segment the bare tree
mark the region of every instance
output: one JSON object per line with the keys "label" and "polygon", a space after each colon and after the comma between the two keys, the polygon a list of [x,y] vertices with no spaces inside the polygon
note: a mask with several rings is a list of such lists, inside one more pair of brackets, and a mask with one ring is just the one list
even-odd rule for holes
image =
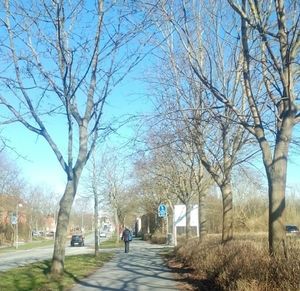
{"label": "bare tree", "polygon": [[[168,227],[167,232],[170,232],[169,227],[173,224],[169,223],[169,219],[174,213],[174,206],[178,200],[175,194],[174,196],[172,185],[169,180],[165,177],[164,172],[166,166],[163,162],[163,150],[151,148],[149,143],[145,142],[150,149],[150,152],[144,150],[135,155],[134,172],[136,179],[136,189],[140,202],[140,214],[144,214],[157,216],[158,206],[162,203],[168,205],[168,212],[166,221],[161,220],[161,226],[165,226]],[[153,142],[152,138],[149,139]]]}
{"label": "bare tree", "polygon": [[105,207],[108,203],[107,198],[104,192],[105,191],[104,186],[104,182],[105,180],[103,175],[104,165],[103,161],[105,154],[100,154],[100,158],[96,158],[99,154],[95,150],[90,160],[90,163],[87,167],[87,175],[83,179],[85,187],[84,191],[86,196],[93,198],[94,204],[94,226],[95,248],[95,256],[99,256],[99,250],[100,240],[99,236],[100,228],[100,223],[99,211]]}
{"label": "bare tree", "polygon": [[0,155],[0,194],[15,195],[20,196],[22,191],[24,188],[25,184],[23,179],[21,175],[20,169],[14,164],[12,160],[8,159],[8,158],[4,152],[3,151]]}
{"label": "bare tree", "polygon": [[[261,152],[269,187],[269,246],[270,254],[281,253],[285,252],[285,195],[287,162],[290,145],[293,135],[293,129],[299,121],[298,87],[299,75],[299,52],[300,36],[299,27],[300,11],[298,1],[287,1],[277,0],[272,2],[245,0],[238,1],[228,0],[229,5],[224,2],[214,1],[207,7],[205,0],[197,3],[206,14],[206,26],[200,29],[203,51],[199,59],[199,48],[191,36],[189,28],[194,23],[198,23],[188,18],[190,12],[185,1],[181,1],[181,22],[176,21],[171,13],[170,20],[189,59],[189,65],[195,77],[217,101],[227,108],[226,111],[235,116],[234,121],[245,128],[256,140]],[[234,72],[238,78],[233,78],[233,82],[229,82],[223,77]],[[232,98],[232,92],[242,97],[236,99]],[[211,27],[219,28],[211,35]],[[223,51],[223,59],[218,58]],[[235,17],[239,18],[240,25]],[[221,71],[220,64],[224,65]]]}
{"label": "bare tree", "polygon": [[33,230],[40,231],[45,231],[46,229],[45,220],[48,214],[57,219],[57,214],[59,206],[59,200],[57,196],[49,189],[44,189],[40,187],[36,186],[31,186],[23,195],[26,202],[26,210],[27,210],[30,238]]}
{"label": "bare tree", "polygon": [[124,225],[126,223],[126,219],[128,207],[127,207],[130,202],[131,198],[126,189],[126,177],[128,173],[125,166],[126,162],[123,158],[118,149],[114,148],[110,148],[103,153],[102,165],[98,165],[103,168],[103,177],[104,191],[106,199],[109,205],[113,211],[114,220],[116,229],[116,241],[119,242],[120,238],[120,230]]}
{"label": "bare tree", "polygon": [[[240,18],[240,32],[242,60],[243,86],[244,93],[247,99],[249,108],[248,112],[236,111],[242,123],[257,140],[261,150],[269,187],[269,250],[271,254],[285,252],[285,194],[288,156],[290,145],[293,135],[293,129],[300,119],[298,99],[299,65],[300,33],[299,27],[300,15],[300,5],[298,1],[289,1],[277,0],[271,3],[266,3],[255,1],[229,1],[230,5]],[[235,110],[234,105],[229,102],[227,106]],[[251,116],[251,123],[244,117]]]}
{"label": "bare tree", "polygon": [[[81,173],[95,146],[100,137],[107,135],[111,130],[111,125],[105,124],[103,117],[103,108],[112,90],[140,60],[137,45],[129,46],[129,42],[134,38],[141,27],[135,20],[141,20],[142,17],[133,17],[131,11],[135,11],[132,3],[114,1],[109,3],[102,0],[98,0],[92,3],[80,0],[75,2],[63,1],[35,1],[25,2],[4,0],[4,6],[5,16],[1,18],[3,26],[2,32],[6,41],[2,43],[2,63],[6,69],[1,71],[1,92],[0,97],[1,105],[7,109],[7,120],[20,122],[29,130],[44,138],[51,148],[65,173],[67,178],[65,190],[60,201],[52,265],[51,270],[53,274],[62,274],[64,265],[66,235],[71,208],[75,197]],[[56,134],[58,123],[65,132],[65,144],[62,144],[62,137]]]}
{"label": "bare tree", "polygon": [[[220,91],[230,95],[231,100],[243,103],[243,97],[233,84],[238,84],[241,78],[241,73],[237,70],[234,62],[223,62],[228,53],[220,40],[214,37],[218,34],[219,22],[216,18],[218,10],[213,10],[213,5],[209,6],[210,11],[199,2],[171,1],[167,5],[155,3],[150,7],[155,7],[153,18],[157,27],[165,40],[160,46],[163,57],[158,61],[164,64],[163,69],[159,68],[159,92],[155,93],[160,95],[159,107],[169,103],[166,118],[172,121],[176,119],[182,123],[182,131],[186,133],[184,138],[193,148],[198,157],[201,164],[207,171],[221,190],[223,201],[223,216],[222,239],[225,243],[233,237],[233,200],[231,176],[234,167],[246,158],[241,152],[242,148],[248,141],[248,133],[237,121],[236,116],[213,95],[207,87],[200,82],[194,68],[195,64],[199,65],[206,73],[212,63],[216,66],[216,71],[212,73],[211,79],[217,79],[220,87]],[[206,46],[210,51],[209,61],[205,57]],[[204,26],[209,27],[209,32],[205,31]]]}
{"label": "bare tree", "polygon": [[99,217],[99,207],[102,201],[101,200],[101,196],[100,183],[99,179],[101,176],[101,171],[99,174],[99,167],[97,167],[97,163],[94,156],[93,157],[90,163],[92,163],[90,175],[91,189],[92,194],[93,192],[94,204],[94,223],[95,231],[94,229],[95,245],[95,255],[96,257],[99,253],[99,234],[100,230]]}
{"label": "bare tree", "polygon": [[[192,145],[182,131],[184,129],[178,118],[174,118],[164,106],[168,107],[168,102],[165,100],[159,104],[158,116],[156,118],[157,126],[151,125],[151,129],[148,133],[149,135],[147,145],[150,153],[148,159],[143,158],[144,168],[148,174],[153,175],[153,180],[149,182],[153,184],[160,190],[157,194],[155,210],[159,203],[167,201],[173,209],[173,203],[180,201],[186,206],[186,236],[188,239],[191,235],[190,218],[193,203],[197,203],[203,198],[207,184],[207,180],[203,172],[200,161]],[[157,118],[160,120],[158,123]]]}

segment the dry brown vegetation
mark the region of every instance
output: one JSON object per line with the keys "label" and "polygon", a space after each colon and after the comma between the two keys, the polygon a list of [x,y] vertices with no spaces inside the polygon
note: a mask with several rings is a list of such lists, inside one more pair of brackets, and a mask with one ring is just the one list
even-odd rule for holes
{"label": "dry brown vegetation", "polygon": [[194,239],[179,245],[174,251],[169,261],[170,267],[179,272],[183,278],[196,290],[300,290],[300,259],[299,255],[300,247],[300,237],[290,237],[288,240],[288,249],[287,258],[283,257],[272,258],[268,255],[267,240],[267,236],[252,236],[248,235],[237,238],[225,244],[221,244],[219,238],[211,237],[202,242]]}

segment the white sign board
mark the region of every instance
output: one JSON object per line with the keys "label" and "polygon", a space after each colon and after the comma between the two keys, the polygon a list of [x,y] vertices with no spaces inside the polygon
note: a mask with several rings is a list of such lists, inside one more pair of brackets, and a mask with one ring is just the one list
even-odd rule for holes
{"label": "white sign board", "polygon": [[12,215],[11,218],[11,224],[16,225],[17,223],[17,216],[16,215]]}
{"label": "white sign board", "polygon": [[[184,205],[175,205],[174,210],[174,221],[176,226],[186,226],[186,206]],[[190,215],[191,219],[190,220],[190,226],[194,226],[198,227],[198,205],[193,205],[192,208]]]}

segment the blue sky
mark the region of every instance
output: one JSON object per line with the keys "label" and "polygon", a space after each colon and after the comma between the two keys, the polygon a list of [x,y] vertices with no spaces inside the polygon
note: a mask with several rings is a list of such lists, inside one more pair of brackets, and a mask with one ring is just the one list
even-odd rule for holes
{"label": "blue sky", "polygon": [[[58,193],[63,191],[66,183],[66,176],[50,147],[45,140],[28,130],[19,123],[6,126],[1,133],[10,140],[10,146],[14,148],[21,157],[17,157],[15,153],[9,151],[8,153],[11,158],[16,161],[17,166],[20,168],[25,179],[31,184],[49,187]],[[135,75],[133,74],[115,89],[110,97],[104,110],[108,119],[128,115],[148,113],[151,111],[151,105],[148,99],[143,96],[144,87],[143,83],[135,79]],[[51,131],[55,134],[56,142],[62,141],[63,143],[66,140],[65,131],[59,119],[51,123]],[[127,138],[131,139],[133,132],[131,127],[125,125],[120,131],[120,142],[124,142]],[[119,139],[115,137],[116,142]]]}
{"label": "blue sky", "polygon": [[[26,179],[33,184],[44,184],[48,186],[53,187],[54,191],[61,192],[64,190],[66,177],[50,147],[43,138],[39,137],[19,124],[13,124],[4,128],[1,134],[3,134],[11,141],[10,146],[14,147],[17,152],[26,159],[19,158],[15,161],[21,169]],[[111,117],[127,114],[133,114],[142,113],[150,110],[151,105],[145,96],[146,90],[143,83],[133,78],[141,74],[141,70],[135,70],[135,74],[125,80],[112,94],[108,100],[108,103],[105,109],[105,114],[107,114],[107,120]],[[290,156],[290,161],[288,167],[288,185],[298,184],[298,179],[300,163],[300,158],[295,154]],[[62,143],[66,141],[65,133],[61,122],[58,119],[51,122],[51,132],[56,136],[55,140]],[[128,127],[124,127],[120,132],[122,136],[130,138],[132,132]],[[14,154],[10,152],[10,156],[17,158]],[[142,65],[147,65],[147,62]],[[60,144],[61,148],[64,145]]]}
{"label": "blue sky", "polygon": [[[2,133],[4,133],[10,141],[10,145],[14,147],[17,152],[23,157],[16,158],[15,154],[11,152],[9,154],[16,162],[17,166],[21,169],[22,174],[27,181],[32,184],[49,187],[56,193],[62,193],[64,189],[66,181],[66,176],[49,146],[43,138],[39,137],[26,129],[21,125],[14,124],[6,127]],[[129,88],[126,89],[126,86],[122,88],[122,97],[116,98],[121,93],[119,89],[112,97],[111,103],[106,109],[112,114],[124,114],[141,113],[149,111],[150,105],[147,100],[147,99],[140,96],[132,95],[132,87],[129,82]],[[300,190],[299,172],[300,166],[299,156],[296,154],[290,155],[290,160],[288,166],[288,172],[287,181],[288,187],[287,191],[296,187]],[[120,132],[123,137],[131,138],[131,129],[124,127]],[[264,173],[263,167],[261,167],[261,172]],[[61,126],[57,125],[57,129],[61,128]]]}
{"label": "blue sky", "polygon": [[[45,140],[28,130],[22,124],[12,124],[3,128],[1,134],[7,137],[10,141],[10,146],[14,148],[22,157],[18,157],[13,152],[9,152],[9,156],[16,161],[17,166],[20,168],[25,180],[34,185],[44,186],[51,189],[59,194],[63,192],[66,184],[66,176],[56,158],[50,147]],[[112,93],[104,110],[108,119],[125,115],[149,113],[152,109],[152,104],[146,96],[147,89],[145,83],[141,80],[142,74],[141,68],[138,68],[119,85]],[[300,157],[296,152],[291,152],[289,157],[287,181],[288,186],[287,191],[293,188],[298,188],[300,192],[299,172],[300,168]],[[51,128],[57,140],[65,141],[66,137],[60,120],[52,120]],[[132,129],[129,125],[123,127],[120,131],[121,138],[116,136],[112,139],[117,143],[131,138],[133,133]],[[261,164],[261,173],[265,173]],[[258,164],[262,161],[259,155]]]}

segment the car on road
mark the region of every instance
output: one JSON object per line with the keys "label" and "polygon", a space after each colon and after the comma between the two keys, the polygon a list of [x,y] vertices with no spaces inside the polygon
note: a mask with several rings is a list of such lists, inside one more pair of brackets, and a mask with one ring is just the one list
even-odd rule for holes
{"label": "car on road", "polygon": [[40,232],[35,230],[33,230],[32,233],[32,237],[37,237],[42,236]]}
{"label": "car on road", "polygon": [[55,236],[55,232],[53,231],[49,231],[47,232],[46,233],[46,237],[54,237]]}
{"label": "car on road", "polygon": [[299,229],[296,225],[287,225],[285,226],[286,232],[286,233],[291,234],[300,234]]}
{"label": "car on road", "polygon": [[77,234],[76,235],[72,235],[70,244],[72,245],[70,246],[84,246],[84,239],[83,235]]}

